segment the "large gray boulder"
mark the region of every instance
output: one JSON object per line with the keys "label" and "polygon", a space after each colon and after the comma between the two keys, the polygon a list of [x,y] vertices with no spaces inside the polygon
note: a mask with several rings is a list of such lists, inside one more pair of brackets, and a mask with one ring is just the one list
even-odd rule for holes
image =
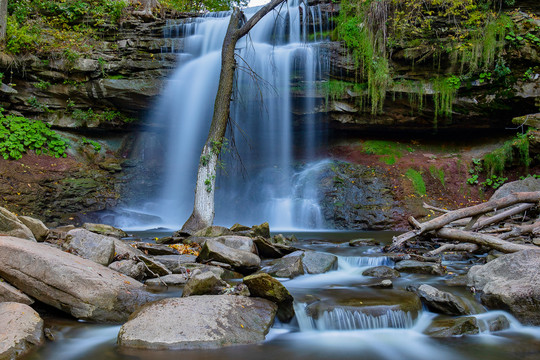
{"label": "large gray boulder", "polygon": [[26,226],[30,229],[34,236],[37,241],[45,241],[46,238],[49,232],[49,230],[41,220],[26,216],[19,216],[18,219]]}
{"label": "large gray boulder", "polygon": [[293,278],[297,276],[305,274],[303,263],[302,264],[303,252],[301,251],[296,251],[282,258],[272,261],[268,266],[264,267],[261,271],[276,277],[287,278]]}
{"label": "large gray boulder", "polygon": [[239,296],[217,295],[205,295],[203,296],[192,296],[184,298],[171,298],[158,301],[144,306],[130,317],[129,321],[124,324],[120,330],[118,338],[119,345],[133,348],[152,349],[201,349],[216,348],[232,345],[257,343],[263,341],[273,322],[277,307],[274,303],[264,299]]}
{"label": "large gray boulder", "polygon": [[400,273],[390,267],[382,265],[383,266],[378,266],[366,269],[362,274],[364,276],[368,276],[380,278],[387,279],[397,278],[400,277]]}
{"label": "large gray boulder", "polygon": [[225,235],[233,235],[234,233],[230,230],[227,228],[221,226],[217,226],[213,225],[215,226],[210,226],[194,233],[193,236],[198,237],[217,237]]}
{"label": "large gray boulder", "polygon": [[0,206],[0,234],[6,235],[28,240],[36,241],[36,240],[31,230],[18,219],[17,216],[8,210]]}
{"label": "large gray boulder", "polygon": [[107,236],[113,236],[111,237],[121,238],[126,237],[129,235],[127,233],[122,230],[109,225],[103,224],[87,223],[85,223],[81,226],[85,229],[92,232]]}
{"label": "large gray boulder", "polygon": [[523,323],[533,325],[540,325],[540,278],[539,274],[540,264],[540,250],[532,249],[504,255],[484,265],[473,266],[468,272],[468,286],[474,287],[478,291],[482,291],[481,299],[483,304],[490,308],[508,310]]}
{"label": "large gray boulder", "polygon": [[154,256],[154,260],[159,262],[169,269],[173,273],[181,273],[185,269],[183,265],[190,263],[195,263],[198,256],[186,254],[181,255],[162,255]]}
{"label": "large gray boulder", "polygon": [[424,332],[424,334],[434,337],[446,337],[467,335],[478,334],[479,332],[478,320],[474,317],[459,317],[457,318],[438,318],[433,321],[430,325]]}
{"label": "large gray boulder", "polygon": [[307,273],[310,274],[319,274],[327,272],[331,270],[337,269],[337,264],[338,258],[334,255],[326,253],[311,251],[305,251],[302,258],[302,262]]}
{"label": "large gray boulder", "polygon": [[471,313],[464,302],[452,294],[447,292],[442,291],[432,286],[425,284],[423,284],[418,287],[413,287],[411,290],[417,294],[428,309],[434,312],[449,315],[467,315]]}
{"label": "large gray boulder", "polygon": [[144,277],[146,269],[144,263],[133,260],[123,260],[117,261],[112,263],[108,266],[109,268],[127,276],[137,280],[142,280]]}
{"label": "large gray boulder", "polygon": [[250,273],[256,271],[260,265],[260,258],[251,252],[234,249],[225,245],[216,239],[209,239],[204,244],[197,259],[198,262],[205,261],[216,261],[225,263],[230,265],[237,271],[244,273]]}
{"label": "large gray boulder", "polygon": [[250,237],[231,235],[226,236],[221,236],[216,238],[216,242],[217,241],[225,245],[234,249],[240,250],[257,254],[257,249],[253,241]]}
{"label": "large gray boulder", "polygon": [[36,346],[42,344],[44,340],[43,331],[43,321],[37,312],[27,305],[14,302],[4,302],[0,304],[0,359],[5,360],[13,360],[22,356]]}
{"label": "large gray boulder", "polygon": [[533,177],[527,177],[526,179],[520,180],[510,182],[503,185],[498,189],[495,192],[489,200],[495,200],[509,195],[515,192],[533,192],[540,191],[540,180]]}
{"label": "large gray boulder", "polygon": [[87,259],[91,260],[101,265],[108,266],[112,261],[115,255],[115,251],[114,238],[94,233],[84,229],[73,229],[68,232],[66,240],[62,245],[63,249]]}
{"label": "large gray boulder", "polygon": [[0,276],[28,295],[40,301],[69,313],[79,319],[108,322],[123,322],[139,306],[151,300],[151,295],[144,290],[144,286],[135,280],[91,261],[62,251],[44,244],[25,241],[11,237],[0,237]]}
{"label": "large gray boulder", "polygon": [[149,279],[145,282],[146,285],[155,286],[177,286],[184,285],[188,281],[188,277],[187,275],[177,274],[172,274],[157,278]]}

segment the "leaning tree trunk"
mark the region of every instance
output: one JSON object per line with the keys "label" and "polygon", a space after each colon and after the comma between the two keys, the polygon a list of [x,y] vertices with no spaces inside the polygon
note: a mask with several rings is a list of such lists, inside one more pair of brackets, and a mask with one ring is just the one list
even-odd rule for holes
{"label": "leaning tree trunk", "polygon": [[221,68],[220,77],[217,94],[215,99],[213,116],[208,136],[201,153],[198,169],[193,212],[182,228],[183,232],[192,233],[213,224],[215,212],[214,208],[215,186],[218,160],[225,135],[230,113],[230,104],[232,97],[233,86],[236,63],[235,56],[235,49],[237,41],[249,32],[261,18],[285,0],[273,0],[262,8],[246,22],[242,26],[243,14],[237,7],[233,11],[222,47]]}
{"label": "leaning tree trunk", "polygon": [[7,16],[8,16],[7,12],[7,8],[8,0],[0,0],[0,42],[4,40],[6,35],[7,21]]}

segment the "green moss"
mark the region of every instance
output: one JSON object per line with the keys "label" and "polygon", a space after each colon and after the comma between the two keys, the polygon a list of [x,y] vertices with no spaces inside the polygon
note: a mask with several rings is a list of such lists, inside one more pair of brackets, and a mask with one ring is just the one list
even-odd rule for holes
{"label": "green moss", "polygon": [[406,176],[411,182],[416,193],[422,196],[426,195],[426,186],[421,173],[411,168],[409,168],[406,172]]}
{"label": "green moss", "polygon": [[437,128],[438,118],[441,116],[447,117],[451,117],[452,111],[452,105],[456,94],[461,84],[461,80],[456,76],[453,75],[449,77],[440,77],[433,80],[433,88],[435,92],[433,97],[434,101],[435,108],[434,113],[434,127]]}
{"label": "green moss", "polygon": [[438,179],[443,187],[444,189],[445,187],[445,174],[443,170],[438,168],[433,165],[430,165],[429,170],[433,178]]}
{"label": "green moss", "polygon": [[362,145],[362,149],[365,153],[370,154],[382,156],[378,159],[388,165],[392,165],[396,163],[398,159],[402,157],[402,152],[405,151],[405,146],[401,144],[394,142],[390,141],[374,140],[365,140]]}
{"label": "green moss", "polygon": [[515,160],[520,165],[524,166],[526,169],[526,174],[532,159],[530,158],[529,147],[529,134],[525,133],[526,134],[519,134],[514,138],[505,142],[501,147],[485,155],[483,159],[484,168],[490,177],[494,175],[499,176],[503,175],[505,169],[513,164]]}

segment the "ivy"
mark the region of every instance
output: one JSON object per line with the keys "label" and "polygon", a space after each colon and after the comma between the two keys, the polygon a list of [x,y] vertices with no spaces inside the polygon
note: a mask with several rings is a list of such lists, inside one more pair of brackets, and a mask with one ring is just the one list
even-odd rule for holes
{"label": "ivy", "polygon": [[65,139],[64,139],[54,131],[50,129],[50,125],[37,120],[35,121],[19,116],[9,115],[5,116],[0,112],[0,155],[5,159],[19,160],[23,154],[29,151],[35,151],[36,154],[47,154],[58,158],[67,156],[66,151],[68,145]]}

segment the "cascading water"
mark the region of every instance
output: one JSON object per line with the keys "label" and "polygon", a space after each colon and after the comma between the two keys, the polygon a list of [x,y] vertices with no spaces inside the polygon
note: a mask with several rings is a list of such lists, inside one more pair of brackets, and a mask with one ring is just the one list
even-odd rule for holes
{"label": "cascading water", "polygon": [[[217,179],[216,194],[216,223],[226,225],[238,222],[252,224],[268,221],[273,228],[323,228],[324,224],[315,183],[308,178],[325,162],[315,162],[317,151],[325,137],[324,130],[310,115],[315,105],[316,84],[326,72],[327,64],[323,62],[320,48],[321,32],[326,29],[319,6],[309,7],[297,0],[290,0],[284,6],[263,18],[237,46],[237,70],[235,82],[236,91],[231,110],[232,128],[228,133],[229,143],[224,149],[231,152],[222,157],[224,165]],[[163,225],[175,228],[188,217],[192,210],[195,179],[201,149],[208,132],[219,78],[221,47],[229,20],[229,13],[224,12],[177,23],[169,23],[164,30],[166,36],[179,37],[183,43],[180,51],[175,46],[165,50],[178,50],[180,63],[151,116],[153,124],[164,129],[162,136],[164,159],[164,176],[161,193],[144,205],[144,211],[162,217]],[[293,121],[293,113],[304,115],[299,125]],[[249,8],[245,12],[249,18],[256,10]],[[310,36],[319,42],[307,42]],[[233,158],[238,153],[240,160]]]}

